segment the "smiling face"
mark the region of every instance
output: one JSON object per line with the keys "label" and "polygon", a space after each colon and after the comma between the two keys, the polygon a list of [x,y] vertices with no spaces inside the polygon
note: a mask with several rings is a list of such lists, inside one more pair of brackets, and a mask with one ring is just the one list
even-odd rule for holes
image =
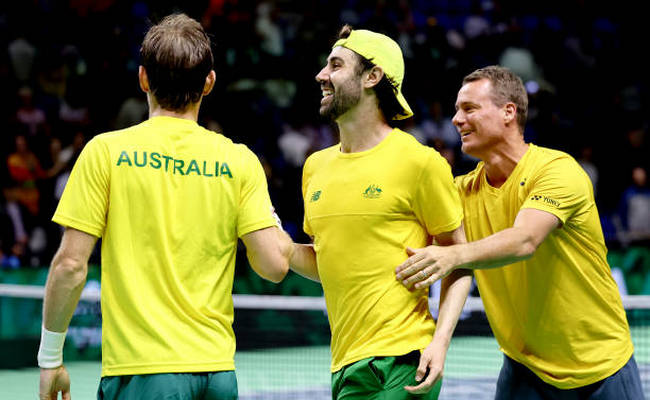
{"label": "smiling face", "polygon": [[512,104],[506,104],[500,107],[493,102],[491,82],[487,79],[482,79],[470,82],[463,85],[458,93],[456,104],[456,112],[452,121],[461,135],[462,147],[463,152],[483,160],[486,154],[492,146],[503,140],[505,129],[512,118],[509,114],[512,110]]}
{"label": "smiling face", "polygon": [[344,47],[338,46],[333,49],[328,57],[327,64],[318,74],[315,79],[320,83],[322,93],[322,97],[319,111],[321,115],[329,118],[333,120],[337,119],[359,103],[362,91],[359,57],[352,51]]}

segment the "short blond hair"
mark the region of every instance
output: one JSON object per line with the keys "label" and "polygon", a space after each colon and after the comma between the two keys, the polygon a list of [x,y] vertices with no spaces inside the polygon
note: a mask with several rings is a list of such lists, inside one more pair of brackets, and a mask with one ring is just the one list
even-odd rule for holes
{"label": "short blond hair", "polygon": [[152,94],[163,109],[174,110],[184,110],[192,103],[198,102],[202,95],[206,77],[213,68],[213,58],[210,40],[203,28],[197,21],[184,14],[171,14],[150,28],[143,41],[141,49],[142,64],[147,73],[150,88]]}
{"label": "short blond hair", "polygon": [[517,111],[516,120],[522,134],[523,134],[527,120],[528,106],[528,98],[526,89],[521,78],[509,69],[501,66],[494,65],[475,70],[464,78],[462,84],[465,84],[483,79],[489,80],[492,85],[492,102],[500,108],[508,102],[515,104]]}

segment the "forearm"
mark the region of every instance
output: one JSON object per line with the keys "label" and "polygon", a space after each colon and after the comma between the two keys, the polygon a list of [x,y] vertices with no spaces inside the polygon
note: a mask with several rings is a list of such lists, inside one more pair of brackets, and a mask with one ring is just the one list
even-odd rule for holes
{"label": "forearm", "polygon": [[62,257],[55,257],[46,283],[45,294],[43,309],[43,325],[47,330],[55,332],[65,332],[67,329],[80,297],[86,281],[87,271],[87,263],[69,259]]}
{"label": "forearm", "polygon": [[529,258],[533,255],[537,247],[532,236],[524,229],[516,227],[511,227],[496,233],[480,240],[460,245],[454,246],[460,260],[457,264],[457,268],[482,269],[488,269],[498,267]]}
{"label": "forearm", "polygon": [[277,283],[284,279],[288,270],[289,259],[291,258],[292,242],[291,238],[283,231],[274,226],[247,233],[241,238],[246,247],[248,261],[253,270],[261,277],[272,282]]}
{"label": "forearm", "polygon": [[295,272],[309,279],[320,282],[320,278],[318,272],[315,252],[312,244],[293,244],[293,251],[290,263],[290,268]]}
{"label": "forearm", "polygon": [[463,269],[454,271],[442,280],[440,297],[438,318],[433,341],[446,350],[448,347],[456,325],[461,313],[470,289],[472,281],[472,274],[471,270]]}

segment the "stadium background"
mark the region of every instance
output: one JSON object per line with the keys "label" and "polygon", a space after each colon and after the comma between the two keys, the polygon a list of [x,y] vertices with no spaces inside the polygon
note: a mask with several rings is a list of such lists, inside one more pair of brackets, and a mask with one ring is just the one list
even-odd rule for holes
{"label": "stadium background", "polygon": [[[170,1],[34,0],[0,4],[0,159],[0,283],[43,285],[48,264],[59,242],[60,228],[49,221],[67,176],[82,145],[98,133],[133,125],[147,117],[146,101],[137,84],[138,48],[149,24],[174,11],[183,11],[200,21],[213,38],[218,81],[214,92],[204,100],[199,123],[249,146],[261,159],[267,174],[272,201],[295,241],[308,241],[301,229],[302,207],[300,188],[301,166],[307,154],[337,142],[336,127],[318,116],[320,91],[314,77],[324,63],[336,33],[343,23],[384,32],[397,40],[403,48],[406,64],[404,92],[416,115],[398,126],[442,152],[458,175],[472,168],[476,161],[461,155],[458,138],[450,122],[457,90],[464,75],[479,67],[497,63],[511,67],[525,80],[530,96],[529,120],[525,134],[528,141],[570,152],[582,165],[593,180],[612,267],[624,294],[650,294],[650,191],[645,176],[650,166],[648,130],[649,86],[647,51],[648,19],[635,2],[599,3],[576,0],[535,2],[451,0],[375,1],[362,0],[252,1],[230,0],[191,1],[180,5]],[[328,333],[322,311],[305,311],[292,316],[271,309],[261,312],[242,310],[235,325],[252,327],[238,334],[240,350],[279,345],[263,341],[273,320],[285,346],[327,345]],[[40,327],[40,302],[0,297],[0,367],[10,368],[34,365],[34,346]],[[234,293],[320,296],[321,287],[292,274],[278,286],[257,278],[239,254]],[[66,346],[66,360],[98,360],[97,332],[100,319],[98,304],[82,304],[74,318],[80,345]],[[98,287],[101,260],[95,251],[89,277],[89,289]],[[28,163],[33,167],[27,175],[19,168]]]}

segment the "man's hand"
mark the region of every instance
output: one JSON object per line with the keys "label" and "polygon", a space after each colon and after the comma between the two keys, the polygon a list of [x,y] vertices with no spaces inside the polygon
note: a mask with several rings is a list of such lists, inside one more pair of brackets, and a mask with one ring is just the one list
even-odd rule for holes
{"label": "man's hand", "polygon": [[461,262],[460,257],[455,246],[443,246],[431,245],[424,248],[418,249],[407,248],[408,259],[396,268],[397,279],[401,281],[403,285],[410,288],[413,284],[415,289],[419,289],[430,286],[438,280],[443,278],[453,271]]}
{"label": "man's hand", "polygon": [[[446,354],[446,350],[436,345],[433,340],[421,354],[418,368],[417,368],[415,380],[420,383],[415,386],[405,386],[404,389],[408,392],[414,394],[420,394],[427,393],[432,390],[435,385],[443,376],[443,371]],[[421,380],[425,377],[424,381]]]}
{"label": "man's hand", "polygon": [[58,393],[61,392],[63,400],[71,400],[70,389],[70,380],[69,375],[65,367],[63,365],[59,367],[50,369],[42,368],[40,371],[39,398],[41,400],[58,400]]}

